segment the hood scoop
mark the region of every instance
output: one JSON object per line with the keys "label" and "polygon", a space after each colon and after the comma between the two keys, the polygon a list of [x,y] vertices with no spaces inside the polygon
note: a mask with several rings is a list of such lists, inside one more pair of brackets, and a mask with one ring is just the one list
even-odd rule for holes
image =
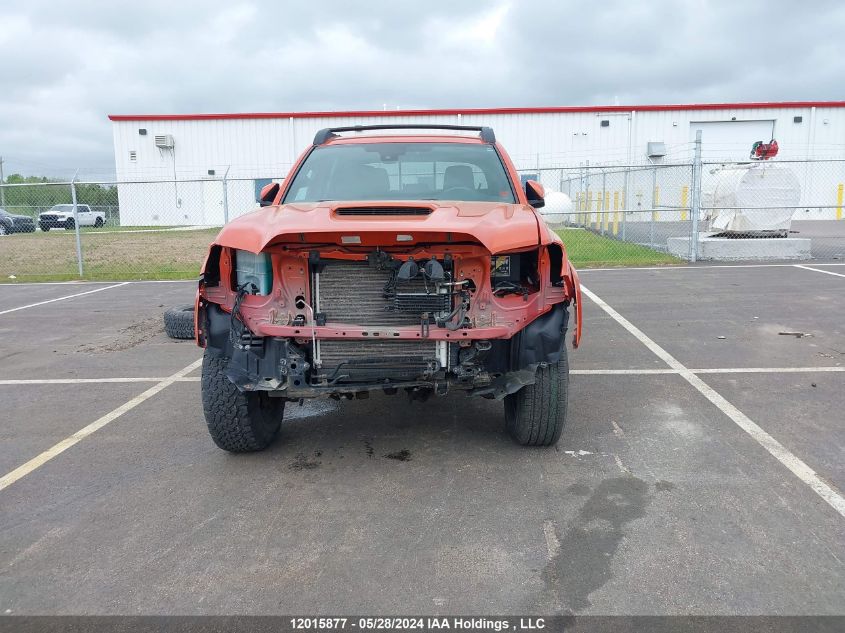
{"label": "hood scoop", "polygon": [[356,206],[352,207],[342,207],[335,209],[335,214],[339,216],[426,216],[432,214],[432,209],[427,207],[387,206]]}

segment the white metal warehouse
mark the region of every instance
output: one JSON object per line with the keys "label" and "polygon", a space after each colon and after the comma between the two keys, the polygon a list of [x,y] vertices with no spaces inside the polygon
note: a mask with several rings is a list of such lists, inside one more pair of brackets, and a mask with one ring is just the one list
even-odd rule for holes
{"label": "white metal warehouse", "polygon": [[[282,178],[300,153],[310,144],[317,130],[328,127],[376,124],[440,123],[491,126],[521,171],[589,165],[671,163],[691,160],[696,130],[702,130],[704,160],[746,161],[753,142],[777,139],[780,149],[779,160],[841,158],[845,153],[845,101],[833,102],[806,102],[509,108],[373,111],[146,115],[112,115],[116,173],[119,186],[121,221],[125,224],[222,224],[225,212],[231,218],[253,208],[256,188],[270,179]],[[814,188],[834,189],[839,176],[832,175],[831,182],[813,183]],[[158,186],[139,184],[157,181]]]}

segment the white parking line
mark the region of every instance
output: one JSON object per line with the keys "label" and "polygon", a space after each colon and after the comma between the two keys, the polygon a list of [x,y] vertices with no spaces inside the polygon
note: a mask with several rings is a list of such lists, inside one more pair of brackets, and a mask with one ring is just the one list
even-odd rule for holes
{"label": "white parking line", "polygon": [[675,374],[677,370],[660,368],[658,369],[580,369],[571,369],[569,374],[582,375],[644,375],[667,374]]}
{"label": "white parking line", "polygon": [[3,315],[21,310],[48,304],[52,303],[98,292],[127,285],[129,282],[128,281],[83,292],[56,298],[43,301],[1,311],[0,310],[0,315]]}
{"label": "white parking line", "polygon": [[198,359],[186,367],[156,384],[137,396],[91,423],[20,466],[0,478],[0,491],[6,488],[82,440],[121,416],[161,391],[200,366],[202,359]]}
{"label": "white parking line", "polygon": [[[626,267],[622,266],[618,267],[596,268],[578,268],[578,274],[591,272],[608,271],[640,271],[644,270],[648,271],[652,270],[659,271],[698,270],[720,268],[763,268],[794,267],[798,265],[794,264],[725,264],[703,265],[694,264],[690,265],[672,265],[641,267]],[[845,263],[823,263],[817,265],[832,266],[845,266]]]}
{"label": "white parking line", "polygon": [[163,377],[113,377],[111,378],[92,378],[88,379],[76,378],[34,379],[4,379],[0,380],[0,385],[48,385],[71,384],[123,383],[150,382],[158,382],[167,379]]}
{"label": "white parking line", "polygon": [[803,269],[822,273],[836,276],[841,277],[845,277],[845,274],[825,270],[808,266],[803,265],[799,265],[795,264],[794,267]]}
{"label": "white parking line", "polygon": [[[694,374],[724,374],[747,373],[792,373],[845,372],[845,366],[806,366],[804,367],[750,367],[728,368],[695,368],[686,370]],[[589,375],[621,375],[680,374],[682,370],[672,369],[642,369],[624,370],[601,369],[597,370],[571,370],[571,373]]]}
{"label": "white parking line", "polygon": [[820,367],[786,367],[770,368],[760,367],[738,368],[712,368],[690,369],[689,371],[695,374],[722,374],[745,373],[804,373],[827,372],[845,372],[845,366],[822,366]]}
{"label": "white parking line", "polygon": [[751,437],[806,484],[841,515],[845,518],[845,497],[830,485],[825,482],[807,465],[717,392],[660,346],[590,290],[583,286],[581,291],[615,320],[682,377]]}
{"label": "white parking line", "polygon": [[[113,280],[97,281],[88,281],[81,280],[77,281],[53,282],[0,282],[0,289],[7,288],[12,288],[24,286],[48,286],[52,285],[71,286],[80,286],[107,283],[117,283]],[[153,280],[132,280],[123,282],[124,285],[129,284],[140,284],[181,283],[197,283],[197,278],[189,279]]]}

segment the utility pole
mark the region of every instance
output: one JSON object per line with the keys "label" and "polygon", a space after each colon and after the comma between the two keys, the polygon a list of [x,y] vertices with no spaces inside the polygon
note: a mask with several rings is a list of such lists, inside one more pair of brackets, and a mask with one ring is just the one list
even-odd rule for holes
{"label": "utility pole", "polygon": [[1,185],[5,184],[4,176],[3,171],[3,158],[4,157],[0,156],[0,207],[5,207],[5,188]]}

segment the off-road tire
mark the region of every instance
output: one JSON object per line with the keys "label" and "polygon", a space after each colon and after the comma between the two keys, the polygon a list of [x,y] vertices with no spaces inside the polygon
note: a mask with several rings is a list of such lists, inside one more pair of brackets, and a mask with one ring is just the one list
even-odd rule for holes
{"label": "off-road tire", "polygon": [[195,335],[194,328],[194,304],[186,304],[172,307],[164,312],[164,326],[166,334],[170,337],[176,339],[193,339]]}
{"label": "off-road tire", "polygon": [[284,411],[285,401],[281,398],[272,398],[265,392],[240,392],[225,374],[229,359],[224,357],[216,357],[205,351],[202,367],[201,392],[204,415],[210,435],[217,446],[224,450],[235,453],[260,451],[269,446],[278,434]]}
{"label": "off-road tire", "polygon": [[537,367],[535,384],[525,386],[515,393],[505,397],[504,407],[507,429],[516,442],[525,446],[551,446],[557,443],[565,426],[567,411],[569,372],[567,355],[565,347],[559,362]]}

